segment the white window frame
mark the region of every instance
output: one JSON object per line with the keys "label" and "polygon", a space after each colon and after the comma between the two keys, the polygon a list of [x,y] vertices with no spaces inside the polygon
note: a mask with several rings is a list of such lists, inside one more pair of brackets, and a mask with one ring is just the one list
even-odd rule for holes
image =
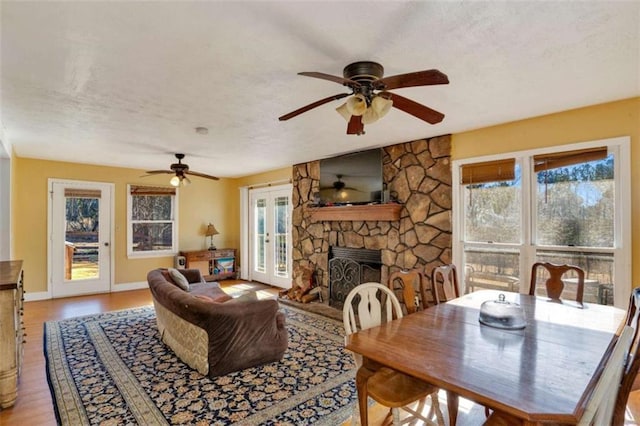
{"label": "white window frame", "polygon": [[[614,248],[594,248],[593,251],[614,254],[614,275],[616,282],[614,286],[614,306],[626,309],[632,286],[631,279],[631,204],[630,137],[626,136],[530,150],[526,150],[479,157],[456,160],[452,162],[453,201],[452,248],[454,265],[464,265],[464,192],[461,183],[460,166],[467,164],[511,158],[515,158],[520,168],[522,181],[521,190],[522,207],[521,212],[521,244],[491,244],[492,247],[503,246],[520,247],[520,282],[526,284],[519,287],[522,293],[528,292],[531,265],[535,262],[536,250],[541,248],[560,249],[571,252],[571,247],[542,246],[533,244],[536,214],[532,205],[532,197],[536,192],[536,183],[532,176],[532,157],[535,155],[592,148],[606,146],[610,152],[614,154],[615,198],[616,205],[614,223]],[[460,267],[460,273],[464,275],[464,268]],[[482,242],[474,245],[483,246]]]}
{"label": "white window frame", "polygon": [[[161,257],[174,256],[178,254],[178,204],[179,191],[175,187],[175,195],[170,195],[172,198],[172,216],[171,220],[164,220],[160,222],[172,222],[172,248],[169,250],[143,251],[133,251],[133,224],[143,222],[151,223],[156,221],[136,221],[132,220],[132,200],[131,187],[134,186],[139,187],[144,185],[135,184],[135,185],[127,184],[127,258],[144,258]],[[148,185],[146,186],[153,187],[153,185]]]}

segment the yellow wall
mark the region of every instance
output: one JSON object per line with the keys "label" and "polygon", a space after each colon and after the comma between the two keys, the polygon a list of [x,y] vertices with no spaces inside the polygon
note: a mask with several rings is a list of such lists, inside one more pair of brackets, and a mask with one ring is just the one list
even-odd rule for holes
{"label": "yellow wall", "polygon": [[[54,178],[115,183],[115,273],[114,282],[118,284],[145,281],[147,272],[155,267],[172,265],[172,258],[126,259],[126,184],[167,184],[167,176],[158,176],[141,179],[142,170],[97,166],[29,159],[12,156],[12,227],[13,231],[12,252],[14,258],[24,260],[28,278],[25,284],[28,292],[46,291],[47,257],[47,178]],[[599,105],[452,135],[452,157],[457,159],[620,136],[631,136],[633,265],[632,282],[640,286],[640,97],[627,100]],[[223,179],[216,181],[194,178],[192,185],[180,189],[179,224],[179,249],[184,250],[206,249],[208,241],[203,235],[203,226],[211,221],[221,233],[213,238],[217,247],[240,248],[240,188],[265,183],[291,179],[292,167],[285,168],[236,179]]]}
{"label": "yellow wall", "polygon": [[[26,273],[25,287],[28,292],[47,292],[47,237],[48,179],[53,178],[111,183],[115,185],[114,209],[115,241],[111,241],[114,248],[115,284],[130,283],[145,281],[147,272],[157,267],[173,266],[173,257],[127,259],[126,240],[127,225],[126,218],[126,184],[168,185],[169,175],[154,176],[142,179],[143,171],[134,169],[108,167],[13,157],[12,169],[14,173],[12,213],[14,236],[12,244],[14,258],[23,260]],[[211,221],[221,233],[213,237],[216,247],[238,247],[237,194],[233,200],[227,199],[237,193],[231,179],[215,181],[195,177],[192,184],[179,190],[179,250],[199,250],[208,247],[208,239],[204,235],[204,226]]]}
{"label": "yellow wall", "polygon": [[631,136],[631,193],[632,227],[632,287],[640,286],[640,97],[626,100],[577,109],[457,134],[452,136],[452,159],[458,159],[574,143],[623,136]]}

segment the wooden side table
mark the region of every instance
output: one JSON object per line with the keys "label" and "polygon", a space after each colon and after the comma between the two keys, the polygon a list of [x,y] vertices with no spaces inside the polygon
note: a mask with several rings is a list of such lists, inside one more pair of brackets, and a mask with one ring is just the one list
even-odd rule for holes
{"label": "wooden side table", "polygon": [[237,276],[236,267],[236,249],[228,248],[221,248],[223,249],[192,251],[184,251],[179,254],[185,257],[186,261],[185,268],[199,269],[206,281],[214,281],[226,279],[235,279]]}

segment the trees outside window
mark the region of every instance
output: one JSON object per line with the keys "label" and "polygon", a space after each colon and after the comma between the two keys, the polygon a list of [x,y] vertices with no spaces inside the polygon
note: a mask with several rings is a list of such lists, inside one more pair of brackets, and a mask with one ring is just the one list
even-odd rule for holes
{"label": "trees outside window", "polygon": [[[454,162],[454,178],[461,182],[454,190],[454,208],[460,219],[454,229],[454,261],[466,265],[462,270],[466,291],[473,291],[488,288],[528,292],[531,264],[540,261],[579,266],[586,271],[585,302],[614,304],[614,293],[619,305],[623,306],[629,293],[630,225],[628,138],[617,138],[611,140],[533,151],[511,153],[504,157],[512,161],[513,169],[504,174],[505,159],[472,159]],[[472,179],[474,173],[483,177],[477,184]],[[572,283],[570,278],[566,283],[570,294]],[[501,173],[494,173],[499,166]]]}
{"label": "trees outside window", "polygon": [[128,231],[128,255],[135,256],[163,256],[176,254],[177,250],[176,190],[172,188],[135,186],[130,184],[128,194]]}

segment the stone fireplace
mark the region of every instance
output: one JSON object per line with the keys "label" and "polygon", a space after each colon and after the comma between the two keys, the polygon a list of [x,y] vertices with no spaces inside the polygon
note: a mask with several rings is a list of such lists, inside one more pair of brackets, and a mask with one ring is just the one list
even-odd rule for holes
{"label": "stone fireplace", "polygon": [[344,301],[351,290],[358,285],[367,282],[380,282],[381,257],[380,250],[372,250],[360,248],[331,247],[329,253],[328,267],[329,271],[329,305],[338,309],[342,309]]}
{"label": "stone fireplace", "polygon": [[[381,205],[345,207],[313,207],[313,194],[318,191],[320,173],[318,161],[295,165],[293,169],[293,203],[292,224],[293,272],[311,268],[316,272],[323,295],[322,300],[329,304],[331,286],[330,257],[338,248],[374,250],[380,254],[379,278],[368,280],[386,283],[388,275],[401,269],[423,268],[428,278],[434,267],[451,262],[451,173],[450,156],[451,146],[450,135],[437,137],[383,147],[383,177],[388,189],[397,201],[397,205]],[[361,215],[356,209],[366,209],[367,214]],[[385,213],[390,209],[395,212],[391,215]]]}

